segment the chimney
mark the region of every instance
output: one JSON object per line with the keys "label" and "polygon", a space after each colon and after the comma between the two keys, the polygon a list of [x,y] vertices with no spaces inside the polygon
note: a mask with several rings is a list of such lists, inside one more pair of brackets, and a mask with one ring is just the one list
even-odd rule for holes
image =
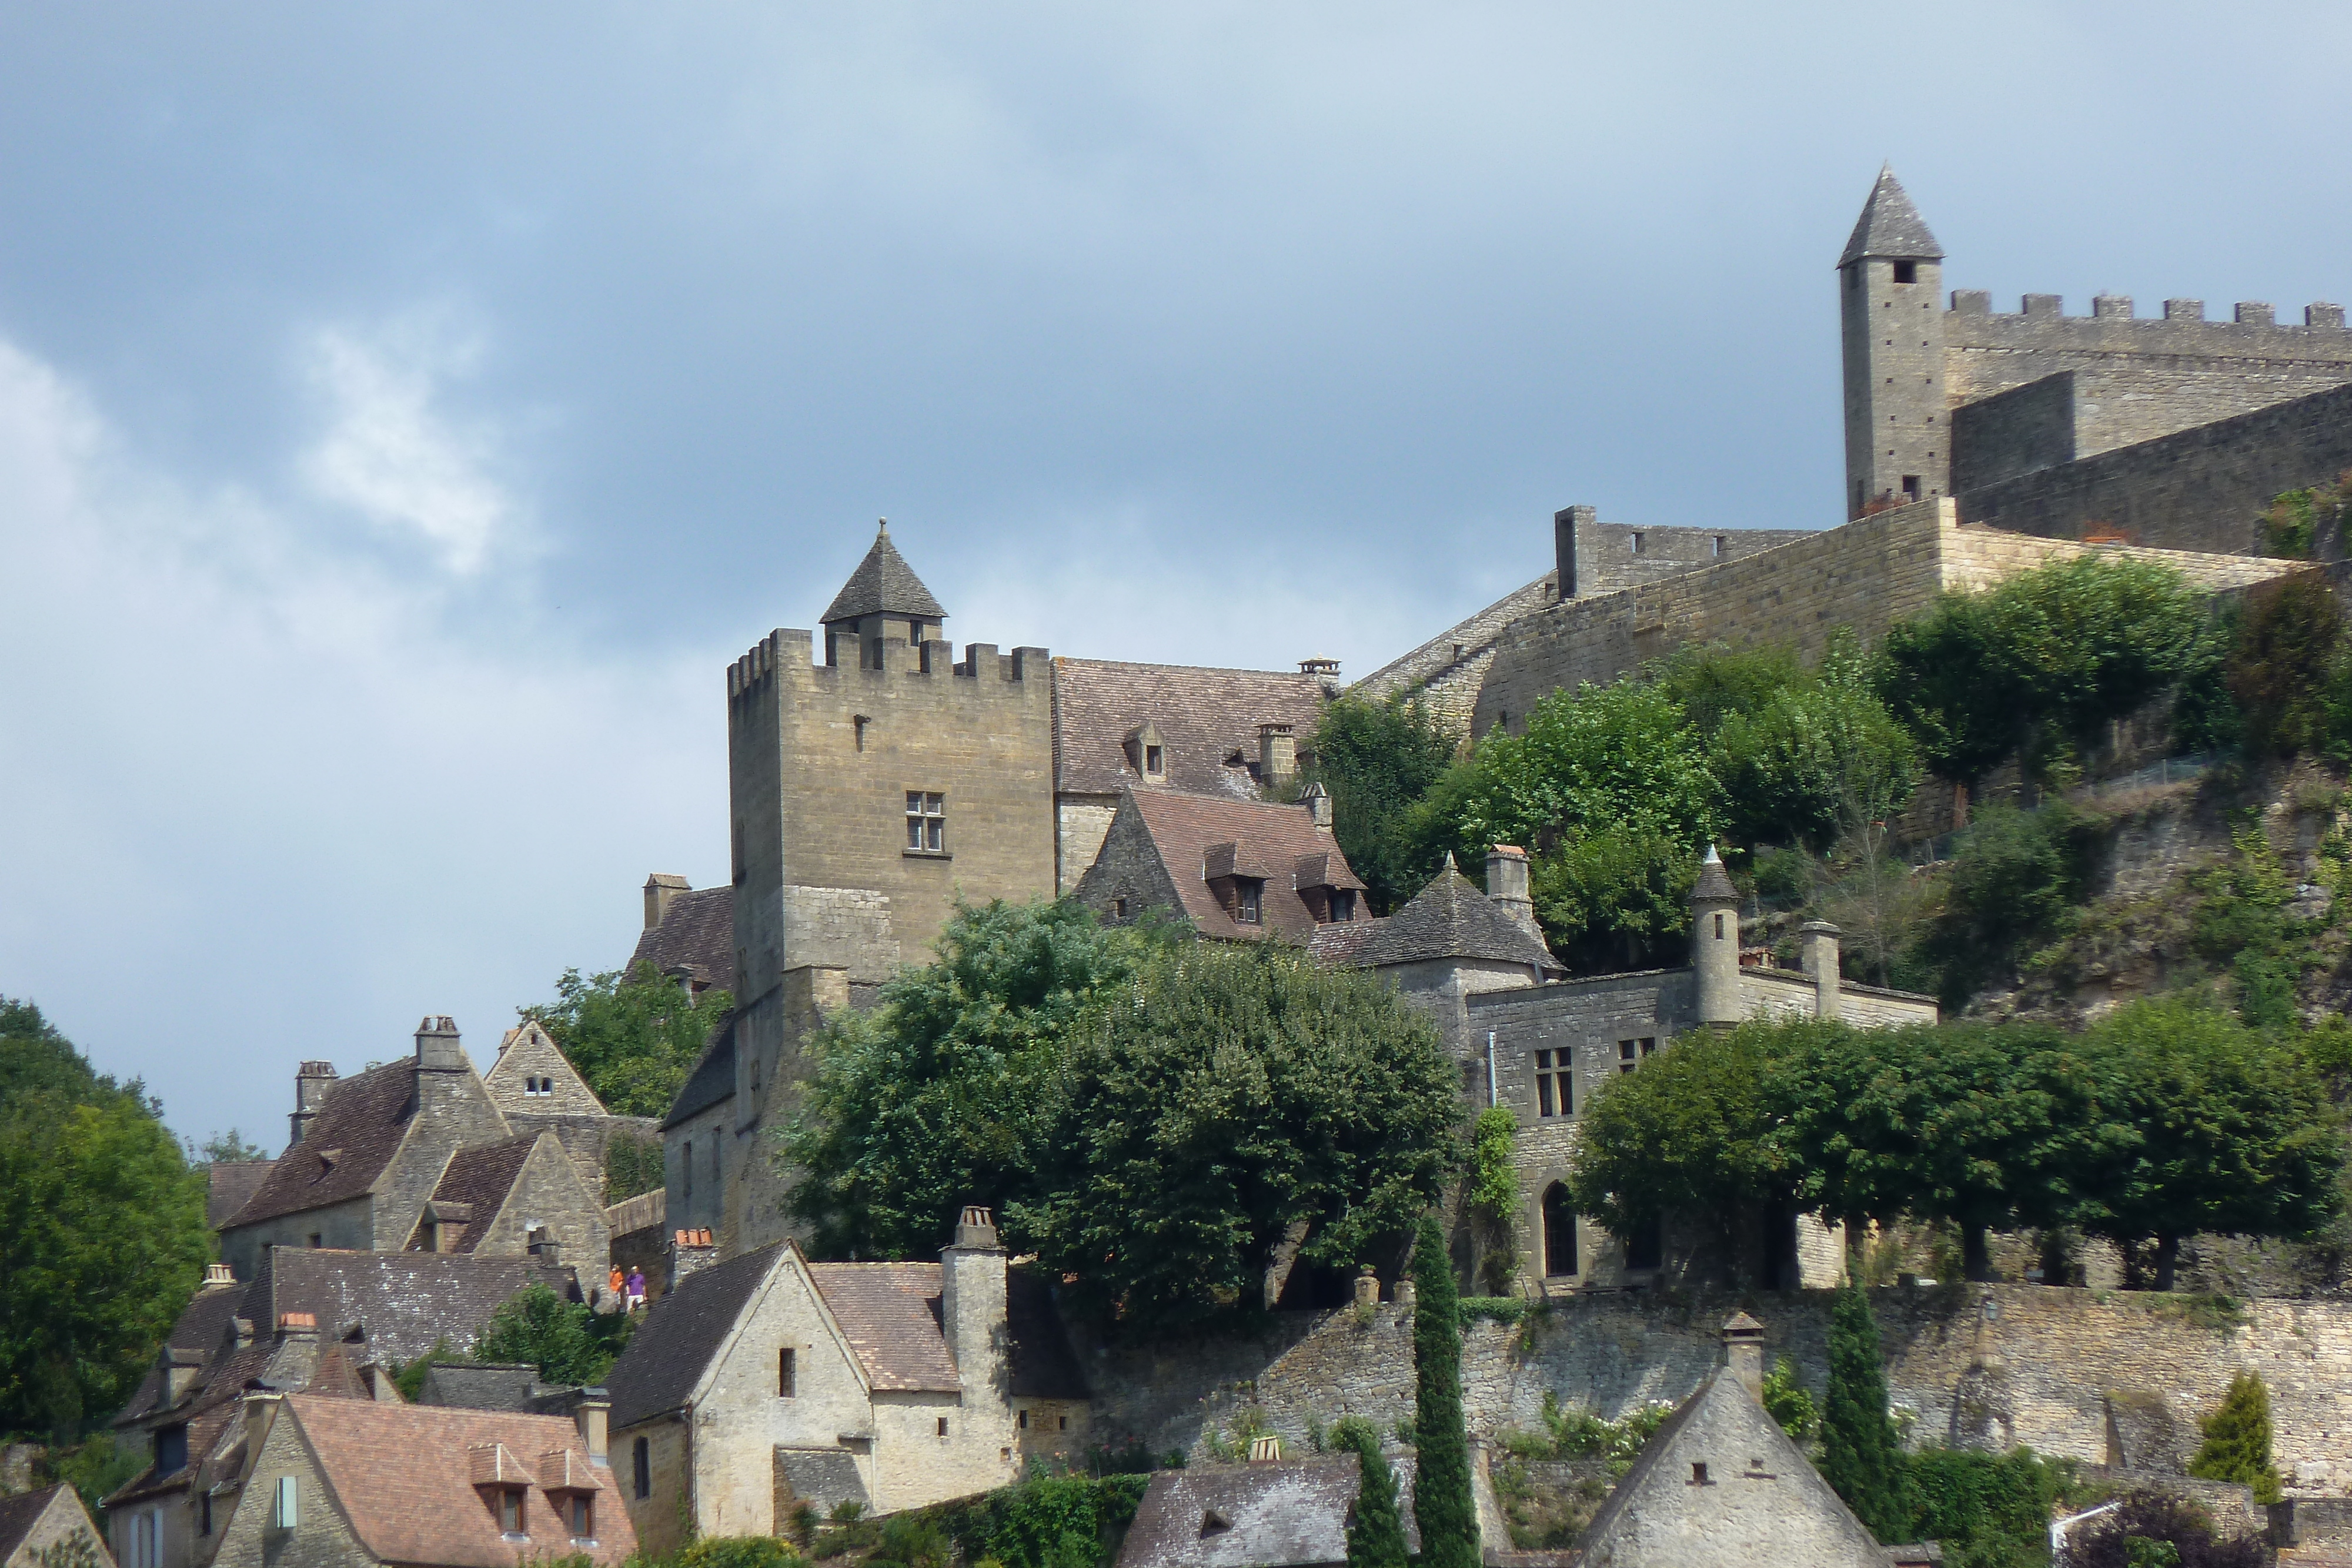
{"label": "chimney", "polygon": [[1503,909],[1516,924],[1540,941],[1540,928],[1534,915],[1529,888],[1529,862],[1527,851],[1515,845],[1492,845],[1486,858],[1486,892],[1489,899]]}
{"label": "chimney", "polygon": [[1330,830],[1333,825],[1333,809],[1331,798],[1319,781],[1308,784],[1302,797],[1302,801],[1307,808],[1313,825],[1318,829]]}
{"label": "chimney", "polygon": [[1278,1462],[1282,1458],[1281,1439],[1276,1435],[1261,1435],[1253,1437],[1247,1462],[1254,1463]]}
{"label": "chimney", "polygon": [[581,1388],[574,1408],[574,1416],[591,1463],[597,1468],[609,1468],[608,1436],[610,1400],[607,1390],[599,1385]]}
{"label": "chimney", "polygon": [[1705,1025],[1730,1026],[1742,1019],[1738,962],[1738,895],[1712,843],[1708,844],[1691,897],[1694,918],[1694,956],[1698,1019]]}
{"label": "chimney", "polygon": [[684,877],[667,873],[651,873],[644,885],[644,929],[654,930],[660,923],[670,904],[678,894],[690,890],[690,883]]}
{"label": "chimney", "polygon": [[1297,771],[1297,746],[1294,726],[1282,722],[1266,722],[1259,725],[1259,782],[1264,785],[1276,784],[1291,778]]}
{"label": "chimney", "polygon": [[1827,1020],[1840,1018],[1840,928],[1825,921],[1815,920],[1804,923],[1799,929],[1802,968],[1814,983],[1816,997],[1816,1017]]}
{"label": "chimney", "polygon": [[971,1204],[962,1210],[952,1244],[940,1253],[942,1331],[962,1379],[966,1405],[995,1406],[1002,1403],[1009,1375],[1004,1333],[1007,1317],[1007,1260],[989,1208]]}
{"label": "chimney", "polygon": [[280,1314],[278,1326],[281,1334],[291,1337],[306,1336],[315,1338],[318,1333],[315,1314],[308,1312],[288,1312]]}
{"label": "chimney", "polygon": [[689,1276],[713,1261],[715,1251],[710,1232],[708,1228],[693,1229],[681,1228],[674,1231],[670,1251],[667,1288],[675,1290]]}
{"label": "chimney", "polygon": [[1555,543],[1558,582],[1557,598],[1563,601],[1576,597],[1579,591],[1577,563],[1578,530],[1580,525],[1589,530],[1597,525],[1597,509],[1589,506],[1572,506],[1555,514]]}
{"label": "chimney", "polygon": [[290,1116],[290,1147],[300,1143],[328,1092],[337,1079],[337,1071],[331,1061],[310,1061],[299,1064],[296,1079],[296,1108]]}
{"label": "chimney", "polygon": [[1353,1301],[1359,1307],[1376,1305],[1379,1300],[1380,1290],[1379,1281],[1371,1265],[1360,1265],[1360,1272],[1353,1282]]}
{"label": "chimney", "polygon": [[245,1452],[241,1475],[249,1479],[259,1462],[263,1446],[283,1396],[273,1392],[247,1393],[243,1402]]}
{"label": "chimney", "polygon": [[1760,1399],[1763,1376],[1762,1357],[1764,1330],[1761,1324],[1743,1311],[1724,1323],[1721,1332],[1729,1370],[1751,1395]]}
{"label": "chimney", "polygon": [[415,1064],[419,1071],[463,1071],[470,1065],[462,1047],[459,1032],[452,1019],[446,1016],[427,1015],[422,1020],[415,1037]]}
{"label": "chimney", "polygon": [[236,1282],[233,1270],[227,1263],[215,1262],[206,1265],[204,1287],[207,1289],[219,1286],[231,1285]]}

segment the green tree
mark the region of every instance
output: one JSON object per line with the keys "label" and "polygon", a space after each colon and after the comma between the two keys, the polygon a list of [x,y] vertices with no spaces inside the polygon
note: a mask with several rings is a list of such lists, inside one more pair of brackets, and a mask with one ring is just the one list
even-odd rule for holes
{"label": "green tree", "polygon": [[1418,704],[1398,695],[1379,702],[1344,695],[1326,707],[1314,737],[1309,778],[1323,784],[1332,799],[1334,832],[1340,849],[1366,886],[1373,913],[1385,915],[1419,889],[1435,868],[1434,857],[1424,860],[1406,833],[1406,812],[1443,775],[1457,751],[1454,738]]}
{"label": "green tree", "polygon": [[2246,597],[2224,678],[2244,717],[2244,743],[2251,751],[2285,756],[2326,751],[2333,737],[2328,701],[2329,680],[2343,651],[2343,615],[2333,590],[2325,579],[2306,573],[2258,585]]}
{"label": "green tree", "polygon": [[142,1376],[149,1357],[187,1301],[211,1253],[205,1186],[138,1082],[122,1087],[100,1074],[28,1003],[0,998],[0,1254],[8,1263],[0,1273],[0,1429],[36,1433],[66,1442],[120,1406]]}
{"label": "green tree", "polygon": [[1956,1009],[1986,983],[2012,975],[2027,951],[2062,928],[2071,911],[2085,899],[2099,839],[2096,826],[2084,813],[2063,801],[2053,800],[2029,813],[2004,804],[1984,808],[1962,838],[1948,877],[1945,907],[1926,936],[1926,955],[1940,972],[1943,1000]]}
{"label": "green tree", "polygon": [[1331,1435],[1336,1447],[1359,1456],[1360,1485],[1357,1505],[1347,1528],[1347,1562],[1349,1568],[1405,1568],[1409,1558],[1407,1539],[1402,1525],[1394,1475],[1382,1454],[1379,1431],[1362,1416],[1347,1416],[1335,1424]]}
{"label": "green tree", "polygon": [[2250,1372],[2235,1375],[2222,1403],[2200,1423],[2203,1440],[2189,1467],[2189,1475],[2210,1479],[2246,1484],[2253,1489],[2256,1501],[2267,1504],[2282,1500],[2281,1479],[2273,1462],[2271,1421],[2266,1386],[2259,1376]]}
{"label": "green tree", "polygon": [[1678,706],[1705,743],[1714,744],[1726,724],[1735,717],[1760,713],[1784,691],[1804,685],[1809,676],[1793,646],[1780,643],[1745,647],[1717,643],[1687,645],[1645,667],[1644,675]]}
{"label": "green tree", "polygon": [[2076,1224],[2126,1246],[2154,1240],[2156,1289],[2171,1290],[2180,1239],[2200,1232],[2292,1239],[2308,1238],[2341,1212],[2345,1151],[2339,1126],[2317,1072],[2294,1043],[2250,1030],[2233,1017],[2176,999],[2147,999],[2116,1009],[2086,1030],[2082,1045],[2102,1097],[2099,1114],[2113,1133],[2101,1140],[2100,1159],[2085,1175]]}
{"label": "green tree", "polygon": [[1132,980],[1104,998],[1081,1030],[1049,1092],[1022,1107],[1039,1130],[1034,1197],[1008,1205],[1013,1233],[1036,1247],[1048,1268],[1072,1275],[1071,1300],[1132,1323],[1178,1322],[1276,1290],[1294,1261],[1345,1269],[1402,1237],[1458,1166],[1458,1082],[1429,1019],[1369,974],[1327,969],[1285,945],[1186,942],[1152,953]]}
{"label": "green tree", "polygon": [[1497,1105],[1481,1112],[1473,1124],[1466,1197],[1479,1234],[1481,1281],[1491,1295],[1506,1294],[1517,1263],[1513,1219],[1519,1197],[1518,1178],[1513,1156],[1518,1126],[1517,1115],[1510,1108]]}
{"label": "green tree", "polygon": [[892,1258],[929,1253],[944,1244],[964,1203],[992,1202],[1017,1238],[1016,1208],[1040,1196],[1035,1183],[1074,1031],[1099,998],[1130,982],[1157,933],[1100,926],[1087,907],[1068,899],[1049,903],[960,906],[939,938],[935,963],[904,970],[885,985],[877,1009],[840,1013],[810,1043],[817,1069],[781,1147],[788,1166],[799,1173],[788,1198],[789,1211],[813,1227],[812,1247],[819,1255]]}
{"label": "green tree", "polygon": [[1555,951],[1578,969],[1634,968],[1679,959],[1690,921],[1689,894],[1697,876],[1697,858],[1686,843],[1672,833],[1643,822],[1603,825],[1533,858],[1529,888],[1538,918]]}
{"label": "green tree", "polygon": [[557,1001],[518,1009],[520,1017],[538,1020],[609,1111],[617,1115],[666,1116],[713,1030],[733,1005],[729,992],[714,988],[689,1001],[679,984],[642,965],[633,975],[615,970],[583,977],[577,969],[566,969],[556,984]]}
{"label": "green tree", "polygon": [[1889,1415],[1879,1331],[1866,1294],[1850,1281],[1837,1292],[1828,1340],[1829,1379],[1822,1420],[1822,1475],[1882,1542],[1899,1542],[1908,1532],[1912,1511],[1903,1485],[1903,1456]]}
{"label": "green tree", "polygon": [[1818,851],[1855,837],[1899,811],[1914,792],[1919,768],[1916,744],[1873,689],[1869,665],[1848,635],[1836,640],[1817,671],[1787,684],[1752,709],[1728,713],[1714,735],[1709,766],[1723,785],[1735,838],[1748,842],[1798,843]]}
{"label": "green tree", "polygon": [[637,1137],[617,1133],[608,1138],[605,1151],[604,1199],[609,1205],[664,1187],[666,1179],[663,1146],[657,1139]]}
{"label": "green tree", "polygon": [[190,1164],[238,1163],[262,1160],[269,1157],[264,1147],[247,1139],[238,1129],[233,1127],[226,1133],[216,1133],[199,1145],[186,1139]]}
{"label": "green tree", "polygon": [[1820,1425],[1819,1406],[1801,1381],[1795,1363],[1785,1355],[1778,1359],[1772,1370],[1763,1377],[1759,1398],[1765,1408],[1792,1440],[1801,1443],[1810,1438]]}
{"label": "green tree", "polygon": [[1444,1238],[1434,1219],[1424,1218],[1420,1224],[1412,1260],[1415,1290],[1413,1339],[1416,1375],[1416,1407],[1413,1427],[1416,1469],[1413,1506],[1422,1541],[1423,1568],[1476,1568],[1482,1554],[1473,1500],[1460,1377],[1461,1338],[1457,1290]]}
{"label": "green tree", "polygon": [[608,1335],[599,1333],[595,1317],[584,1304],[567,1301],[546,1285],[533,1283],[501,1305],[476,1341],[474,1359],[482,1362],[531,1364],[549,1384],[571,1386],[601,1384],[616,1356]]}

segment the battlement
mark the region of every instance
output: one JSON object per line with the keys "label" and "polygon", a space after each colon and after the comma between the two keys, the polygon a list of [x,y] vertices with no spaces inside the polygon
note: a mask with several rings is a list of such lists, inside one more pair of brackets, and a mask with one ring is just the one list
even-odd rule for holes
{"label": "battlement", "polygon": [[2063,295],[2025,294],[2015,312],[1995,312],[1989,290],[1955,289],[1943,319],[1947,350],[2032,348],[2225,358],[2352,359],[2352,340],[2342,304],[2321,301],[2305,307],[2300,326],[2279,322],[2273,304],[2260,301],[2236,302],[2230,320],[2208,320],[2202,298],[2165,299],[2160,316],[2139,317],[2133,297],[2109,294],[2095,297],[2089,316],[2066,315]]}
{"label": "battlement", "polygon": [[[1025,645],[1002,654],[994,643],[967,643],[963,659],[955,661],[950,643],[929,639],[918,645],[877,642],[869,645],[875,664],[848,665],[815,662],[814,634],[807,629],[778,629],[759,642],[728,668],[727,685],[730,702],[750,696],[783,671],[787,678],[808,686],[824,680],[872,679],[897,674],[929,678],[943,676],[985,684],[1050,686],[1050,656],[1047,649]],[[839,645],[830,639],[828,652]]]}

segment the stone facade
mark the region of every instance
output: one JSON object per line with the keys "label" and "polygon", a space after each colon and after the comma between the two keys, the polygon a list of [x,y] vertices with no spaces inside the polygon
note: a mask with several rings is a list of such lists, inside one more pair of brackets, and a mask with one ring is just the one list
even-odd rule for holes
{"label": "stone facade", "polygon": [[0,1498],[0,1568],[40,1568],[44,1555],[53,1553],[69,1561],[75,1554],[72,1543],[78,1539],[91,1555],[91,1568],[116,1568],[116,1562],[71,1484],[60,1484],[41,1490]]}

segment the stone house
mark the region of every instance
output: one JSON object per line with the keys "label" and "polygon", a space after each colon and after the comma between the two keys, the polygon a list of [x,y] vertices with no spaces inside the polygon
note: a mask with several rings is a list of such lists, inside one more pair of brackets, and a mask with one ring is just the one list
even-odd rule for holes
{"label": "stone house", "polygon": [[[1348,1560],[1346,1533],[1360,1490],[1360,1463],[1353,1452],[1288,1460],[1279,1458],[1279,1442],[1265,1444],[1272,1458],[1255,1458],[1246,1464],[1196,1465],[1154,1472],[1121,1546],[1115,1568],[1337,1568]],[[1391,1460],[1397,1476],[1398,1503],[1411,1552],[1418,1554],[1421,1543],[1412,1504],[1412,1455]]]}
{"label": "stone house", "polygon": [[578,1170],[583,1183],[602,1200],[607,1195],[606,1157],[614,1139],[626,1138],[650,1144],[659,1139],[656,1118],[612,1114],[563,1054],[558,1044],[537,1019],[528,1019],[503,1034],[496,1062],[483,1077],[484,1086],[515,1134],[551,1132]]}
{"label": "stone house", "polygon": [[624,972],[634,977],[646,970],[681,984],[690,997],[698,997],[714,987],[730,990],[734,983],[734,889],[729,884],[696,891],[686,878],[674,873],[650,873],[644,887],[644,927]]}
{"label": "stone house", "polygon": [[252,1195],[221,1228],[221,1255],[238,1279],[257,1278],[271,1248],[522,1253],[534,1244],[550,1244],[600,1275],[610,1240],[598,1183],[584,1176],[548,1117],[534,1130],[518,1127],[499,1106],[499,1096],[529,1100],[525,1079],[560,1082],[549,1068],[507,1074],[496,1094],[476,1071],[449,1018],[427,1016],[415,1034],[414,1056],[341,1081],[330,1062],[305,1061],[297,1075],[292,1142]]}
{"label": "stone house", "polygon": [[117,1568],[73,1485],[61,1483],[48,1488],[0,1500],[0,1568]]}
{"label": "stone house", "polygon": [[1237,941],[1272,936],[1303,946],[1323,927],[1349,925],[1370,913],[1360,907],[1363,890],[1331,833],[1328,797],[1318,792],[1298,805],[1131,789],[1123,794],[1093,864],[1078,882],[1075,895],[1108,925],[1129,924],[1155,912],[1181,918],[1202,936]]}
{"label": "stone house", "polygon": [[403,1564],[421,1568],[511,1568],[559,1557],[612,1568],[635,1554],[636,1536],[614,1488],[604,1444],[605,1409],[598,1401],[583,1403],[576,1422],[551,1416],[425,1406],[263,1392],[247,1396],[239,1410],[247,1460],[215,1561],[237,1568]]}
{"label": "stone house", "polygon": [[687,1523],[706,1535],[777,1534],[799,1503],[824,1513],[844,1501],[883,1514],[1011,1483],[1030,1456],[1077,1453],[1087,1437],[1087,1391],[1043,1281],[1009,1267],[988,1210],[970,1207],[938,1262],[813,1263],[789,1240],[740,1254],[687,1276],[656,1306],[609,1376],[616,1462],[639,1535],[650,1553],[674,1550]]}

